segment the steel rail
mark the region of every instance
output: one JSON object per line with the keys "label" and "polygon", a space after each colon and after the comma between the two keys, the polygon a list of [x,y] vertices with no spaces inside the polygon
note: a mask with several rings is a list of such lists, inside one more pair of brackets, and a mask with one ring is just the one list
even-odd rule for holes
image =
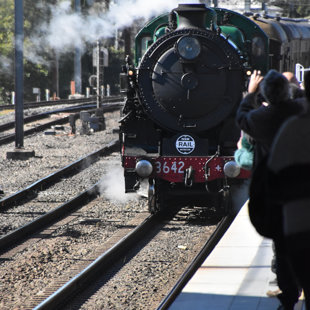
{"label": "steel rail", "polygon": [[208,240],[189,266],[182,275],[167,295],[161,302],[157,309],[158,310],[163,310],[168,309],[176,298],[181,292],[182,290],[204,261],[216,246],[217,244],[233,221],[236,215],[237,214],[229,214],[228,216],[224,217],[219,223],[216,229],[212,235]]}
{"label": "steel rail", "polygon": [[[63,99],[46,101],[34,102],[28,102],[24,103],[24,109],[35,108],[47,106],[61,105],[65,104],[84,103],[90,102],[95,103],[96,103],[96,97],[89,97],[91,98],[70,99]],[[109,97],[105,97],[102,99],[102,103],[112,102],[119,101],[123,100],[125,98],[122,96],[111,96]],[[0,110],[12,109],[14,110],[15,109],[15,105],[9,104],[7,105],[0,105]]]}
{"label": "steel rail", "polygon": [[[33,134],[37,132],[39,132],[58,124],[63,124],[69,122],[69,116],[67,116],[60,119],[51,121],[47,123],[39,125],[33,128],[24,131],[25,136]],[[69,112],[78,109],[78,110],[85,109],[92,109],[95,107],[93,106],[83,106],[81,107],[74,107],[69,109],[71,110],[66,109],[58,110],[56,113],[55,111],[49,112],[44,113],[29,117],[26,122],[28,123],[32,121],[37,120],[48,117],[51,114],[63,112]],[[103,106],[102,105],[102,110],[104,113],[113,111],[118,109],[123,105],[119,103],[115,103],[117,104],[111,104]],[[15,140],[15,133],[14,133],[1,137],[0,138],[0,145],[1,145],[12,142]],[[6,129],[10,129],[8,127],[13,128],[15,126],[15,122],[11,122],[3,125],[0,125],[0,130],[1,128],[2,127],[7,127]],[[75,113],[75,118],[79,118],[79,113]],[[95,108],[94,111],[96,110]]]}
{"label": "steel rail", "polygon": [[67,202],[47,213],[37,218],[31,222],[15,230],[0,238],[0,254],[16,246],[27,238],[28,236],[39,232],[48,226],[52,224],[66,215],[82,207],[85,202],[89,201],[97,196],[99,192],[98,183],[87,190]]}
{"label": "steel rail", "polygon": [[[53,114],[70,112],[85,109],[89,109],[94,108],[94,104],[90,103],[87,105],[83,104],[83,105],[74,106],[56,110],[40,113],[35,115],[27,116],[29,117],[24,117],[24,123],[29,123],[38,120],[46,118]],[[13,121],[0,125],[0,130],[1,132],[15,127],[15,121]]]}
{"label": "steel rail", "polygon": [[89,285],[93,283],[99,277],[100,277],[110,269],[113,264],[121,258],[125,256],[130,249],[137,245],[137,244],[145,235],[146,231],[150,231],[154,225],[156,225],[158,217],[155,215],[150,215],[138,226],[133,231],[123,238],[112,247],[100,256],[81,272],[33,309],[36,310],[50,310],[59,309],[73,297],[83,290]]}
{"label": "steel rail", "polygon": [[119,140],[114,140],[104,147],[81,158],[74,162],[39,180],[33,183],[27,187],[11,195],[0,200],[0,211],[17,204],[18,202],[34,193],[47,188],[49,184],[54,183],[65,175],[75,170],[79,170],[80,171],[88,167],[97,160],[100,156],[104,156],[119,149]]}
{"label": "steel rail", "polygon": [[[59,207],[49,212],[29,223],[15,230],[0,238],[0,252],[4,252],[9,248],[25,239],[28,236],[43,229],[43,226],[49,225],[65,215],[80,207],[85,201],[95,198],[99,192],[98,182],[87,190],[77,196]],[[7,203],[11,202],[17,199],[21,199],[32,191],[40,189],[50,182],[60,178],[65,174],[74,169],[87,167],[97,159],[98,157],[114,151],[117,146],[118,148],[118,141],[115,140],[107,146],[81,159],[50,175],[49,176],[38,181],[29,186],[25,189],[7,198],[8,202]],[[7,199],[2,199],[1,202],[2,202]]]}
{"label": "steel rail", "polygon": [[[86,110],[93,109],[97,108],[95,104],[90,102],[90,103],[86,104],[59,109],[38,114],[29,116],[24,118],[24,123],[29,123],[38,120],[46,118],[53,114],[62,113],[72,112],[79,111],[84,109]],[[15,120],[4,124],[0,124],[0,132],[10,129],[14,128],[15,126]],[[122,104],[118,103],[116,103],[111,104],[102,106],[103,113],[107,111],[104,111],[113,107],[118,108],[122,106]]]}

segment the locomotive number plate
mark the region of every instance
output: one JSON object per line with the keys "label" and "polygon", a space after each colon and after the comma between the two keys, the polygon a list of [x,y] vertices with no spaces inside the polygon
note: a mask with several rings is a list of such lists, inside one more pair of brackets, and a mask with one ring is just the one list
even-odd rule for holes
{"label": "locomotive number plate", "polygon": [[[183,182],[185,170],[191,166],[194,170],[194,176],[195,182],[205,182],[205,171],[204,169],[206,161],[206,157],[160,157],[155,160],[155,173],[158,178],[164,179],[170,182]],[[214,178],[222,177],[223,167],[224,162],[218,166],[217,171],[217,176],[214,175]]]}
{"label": "locomotive number plate", "polygon": [[171,162],[163,161],[165,162],[157,161],[155,162],[156,168],[156,174],[164,174],[175,173],[184,174],[184,170],[185,162],[183,161],[176,162],[176,161]]}

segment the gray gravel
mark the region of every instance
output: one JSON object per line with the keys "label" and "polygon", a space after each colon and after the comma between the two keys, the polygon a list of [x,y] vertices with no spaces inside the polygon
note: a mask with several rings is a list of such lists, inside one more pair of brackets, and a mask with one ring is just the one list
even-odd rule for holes
{"label": "gray gravel", "polygon": [[[19,190],[37,180],[44,177],[93,151],[97,150],[117,138],[117,134],[113,133],[112,128],[117,128],[117,120],[119,116],[119,112],[114,112],[106,114],[106,122],[109,129],[104,132],[96,132],[88,136],[78,134],[74,136],[69,135],[71,128],[65,125],[65,131],[57,131],[57,135],[46,135],[43,133],[24,138],[24,149],[28,151],[34,151],[36,156],[25,160],[10,160],[6,159],[7,152],[15,150],[15,143],[1,146],[0,169],[1,171],[0,184],[6,196],[11,194]],[[79,121],[76,126],[79,127]]]}
{"label": "gray gravel", "polygon": [[[19,227],[70,199],[80,192],[101,180],[102,194],[91,206],[86,206],[77,212],[66,222],[53,228],[52,237],[34,244],[10,258],[1,260],[0,279],[0,309],[18,309],[24,305],[36,294],[46,287],[51,281],[66,272],[69,267],[84,259],[95,249],[97,244],[110,237],[120,226],[125,224],[138,213],[146,210],[145,199],[141,200],[137,195],[125,196],[122,184],[123,181],[119,153],[114,153],[106,159],[102,159],[90,167],[69,178],[65,179],[51,187],[46,191],[40,192],[34,201],[0,212],[0,232],[4,234]],[[0,162],[1,175],[0,184],[6,196],[22,189],[38,179],[42,178],[91,152],[95,151],[119,137],[112,129],[118,126],[119,111],[105,114],[107,130],[103,132],[97,132],[87,136],[83,135],[69,136],[70,128],[66,127],[55,136],[42,133],[24,138],[25,149],[35,151],[35,156],[26,160],[6,160],[6,152],[14,150],[14,143],[2,146]],[[80,124],[76,123],[78,129]]]}
{"label": "gray gravel", "polygon": [[87,310],[91,309],[136,310],[156,310],[163,299],[180,277],[183,271],[187,268],[189,263],[197,254],[206,240],[214,230],[216,226],[200,225],[192,225],[184,221],[173,220],[166,225],[152,240],[148,246],[144,248],[131,260],[114,276],[107,283],[107,284],[81,306],[77,307],[69,306],[66,310],[80,309]]}
{"label": "gray gravel", "polygon": [[[77,211],[68,219],[50,229],[51,237],[31,244],[26,248],[10,257],[0,260],[0,309],[25,309],[27,305],[31,308],[36,305],[35,299],[41,296],[48,286],[59,278],[70,278],[70,270],[78,264],[90,262],[98,245],[107,241],[119,228],[123,227],[138,214],[147,210],[147,200],[141,196],[124,194],[122,172],[118,153],[114,153],[106,159],[100,161],[69,179],[65,179],[38,195],[36,200],[0,213],[0,232],[5,233],[20,226],[53,208],[100,180],[102,185],[102,195],[92,203]],[[141,250],[137,256],[126,264],[126,269],[121,270],[100,290],[86,302],[74,309],[156,309],[156,307],[199,248],[202,242],[207,239],[214,227],[190,222],[186,217],[169,222],[164,230],[156,235],[149,246]],[[16,191],[99,148],[118,137],[111,129],[116,128],[119,112],[106,114],[107,130],[87,136],[69,136],[70,128],[66,127],[55,136],[40,134],[25,138],[24,143],[26,149],[35,151],[36,156],[24,161],[6,160],[6,152],[14,150],[14,143],[1,147],[1,156],[0,161],[1,177],[0,184],[7,196]]]}

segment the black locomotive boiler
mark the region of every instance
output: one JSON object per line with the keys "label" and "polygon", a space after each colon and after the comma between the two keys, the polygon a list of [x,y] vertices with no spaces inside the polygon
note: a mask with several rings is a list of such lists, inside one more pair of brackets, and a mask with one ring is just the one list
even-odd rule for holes
{"label": "black locomotive boiler", "polygon": [[[209,8],[202,4],[180,4],[177,8],[152,20],[136,36],[134,62],[127,58],[121,78],[121,85],[126,91],[127,97],[120,122],[120,135],[122,164],[124,168],[125,192],[135,192],[144,178],[148,180],[148,197],[149,209],[151,213],[163,210],[173,201],[204,205],[223,213],[229,212],[231,205],[231,191],[249,177],[249,173],[236,165],[233,156],[240,133],[235,123],[235,114],[245,89],[248,76],[254,68],[266,73],[270,68],[290,70],[292,60],[287,49],[297,42],[285,35],[285,27],[281,27],[279,20],[270,21],[260,17],[250,18],[228,10]],[[310,45],[302,47],[309,54],[294,55],[294,62],[301,61],[301,57],[309,57]],[[305,38],[309,30],[309,25],[302,24]],[[294,24],[287,23],[286,29],[292,29]],[[274,29],[281,33],[280,37]]]}

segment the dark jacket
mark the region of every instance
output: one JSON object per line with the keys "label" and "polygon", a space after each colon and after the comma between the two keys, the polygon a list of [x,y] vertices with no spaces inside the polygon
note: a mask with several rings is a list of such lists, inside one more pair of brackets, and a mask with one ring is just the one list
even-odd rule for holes
{"label": "dark jacket", "polygon": [[291,116],[304,112],[303,106],[295,101],[291,100],[287,100],[277,104],[278,105],[257,106],[256,98],[256,94],[250,93],[244,97],[237,111],[236,120],[240,128],[246,133],[251,136],[255,142],[254,161],[254,166],[268,154],[273,140],[282,123]]}

